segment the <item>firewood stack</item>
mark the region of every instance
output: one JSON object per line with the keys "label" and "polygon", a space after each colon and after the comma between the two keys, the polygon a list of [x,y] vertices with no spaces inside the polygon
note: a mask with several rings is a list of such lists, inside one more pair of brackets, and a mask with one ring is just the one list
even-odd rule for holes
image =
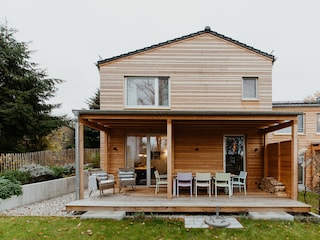
{"label": "firewood stack", "polygon": [[287,196],[286,191],[284,184],[278,181],[273,177],[265,177],[264,179],[263,177],[261,184],[260,183],[260,188],[265,191],[270,193],[274,193],[277,196]]}

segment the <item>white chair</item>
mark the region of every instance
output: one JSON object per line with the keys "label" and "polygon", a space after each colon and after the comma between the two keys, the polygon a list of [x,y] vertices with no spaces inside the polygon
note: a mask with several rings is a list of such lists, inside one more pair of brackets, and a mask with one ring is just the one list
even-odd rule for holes
{"label": "white chair", "polygon": [[158,171],[159,170],[155,170],[154,172],[156,180],[156,186],[155,193],[156,195],[159,191],[159,187],[162,186],[160,185],[167,186],[167,175],[165,174],[160,175]]}
{"label": "white chair", "polygon": [[198,188],[200,187],[204,188],[204,187],[208,189],[208,193],[210,198],[211,196],[211,173],[196,173],[195,182],[196,198],[198,194]]}
{"label": "white chair", "polygon": [[232,179],[232,192],[234,188],[234,186],[238,186],[239,190],[240,193],[243,186],[245,195],[247,195],[246,192],[246,182],[247,172],[244,171],[240,171],[239,175],[237,176],[233,176]]}
{"label": "white chair", "polygon": [[190,188],[190,195],[192,198],[192,180],[193,182],[192,172],[185,172],[187,173],[178,172],[177,175],[176,179],[177,185],[177,195],[179,198],[179,188],[182,187],[186,188],[186,187]]}
{"label": "white chair", "polygon": [[231,181],[231,174],[229,173],[216,173],[215,178],[215,197],[217,197],[217,188],[220,187],[227,188],[228,190],[229,197],[231,197],[232,192]]}

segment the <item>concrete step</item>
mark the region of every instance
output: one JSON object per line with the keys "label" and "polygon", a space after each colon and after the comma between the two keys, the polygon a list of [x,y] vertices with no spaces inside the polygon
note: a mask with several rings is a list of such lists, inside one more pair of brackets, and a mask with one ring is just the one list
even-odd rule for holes
{"label": "concrete step", "polygon": [[121,220],[126,217],[126,212],[124,211],[88,211],[80,216],[80,219],[106,219]]}
{"label": "concrete step", "polygon": [[279,220],[288,221],[292,221],[294,220],[294,216],[285,212],[249,212],[248,214],[251,219],[255,219],[256,220],[260,219],[265,220]]}

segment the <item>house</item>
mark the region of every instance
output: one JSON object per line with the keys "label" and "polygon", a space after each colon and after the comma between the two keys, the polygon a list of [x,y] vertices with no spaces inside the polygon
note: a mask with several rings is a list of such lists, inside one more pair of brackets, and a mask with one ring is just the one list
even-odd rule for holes
{"label": "house", "polygon": [[[101,168],[115,175],[120,167],[134,167],[138,173],[137,184],[148,187],[154,185],[153,172],[156,168],[161,173],[168,173],[167,199],[173,198],[173,177],[180,171],[210,171],[213,175],[217,172],[230,172],[236,174],[243,170],[248,171],[247,188],[248,192],[258,189],[262,178],[275,175],[285,186],[289,198],[297,199],[298,119],[299,112],[274,111],[272,104],[272,67],[275,60],[274,56],[213,31],[207,26],[205,29],[197,32],[131,52],[99,61],[97,65],[100,73],[100,110],[74,110],[77,121],[76,135],[77,139],[78,172],[79,178],[76,198],[83,199],[83,127],[87,126],[101,131]],[[284,141],[269,141],[271,133],[291,126],[291,135]]]}
{"label": "house", "polygon": [[[280,102],[273,102],[273,111],[282,112],[288,111],[289,112],[296,111],[301,113],[298,116],[298,183],[303,185],[310,189],[315,190],[317,185],[319,184],[320,162],[320,98],[315,101],[302,101]],[[290,127],[288,127],[275,132],[270,136],[272,141],[278,142],[290,139],[291,131]]]}

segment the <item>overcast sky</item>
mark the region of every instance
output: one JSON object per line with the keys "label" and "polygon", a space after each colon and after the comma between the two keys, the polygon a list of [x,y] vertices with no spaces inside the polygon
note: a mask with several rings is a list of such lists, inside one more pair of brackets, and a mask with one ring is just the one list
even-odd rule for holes
{"label": "overcast sky", "polygon": [[32,56],[32,61],[38,63],[42,69],[46,69],[49,77],[64,79],[64,83],[58,86],[57,96],[51,100],[55,103],[62,103],[62,107],[54,114],[66,114],[73,118],[72,109],[80,109],[87,108],[86,99],[92,97],[99,86],[99,74],[95,63],[101,58],[105,59],[179,37],[203,30],[206,26],[210,26],[212,30],[258,49],[274,55],[277,59],[273,67],[273,101],[280,101],[302,100],[320,89],[320,0],[314,0],[213,0],[99,0],[56,0],[52,1],[36,0],[0,0],[0,22],[7,21],[9,27],[17,29],[19,33],[15,37],[20,41],[30,42],[29,48],[36,51]]}

